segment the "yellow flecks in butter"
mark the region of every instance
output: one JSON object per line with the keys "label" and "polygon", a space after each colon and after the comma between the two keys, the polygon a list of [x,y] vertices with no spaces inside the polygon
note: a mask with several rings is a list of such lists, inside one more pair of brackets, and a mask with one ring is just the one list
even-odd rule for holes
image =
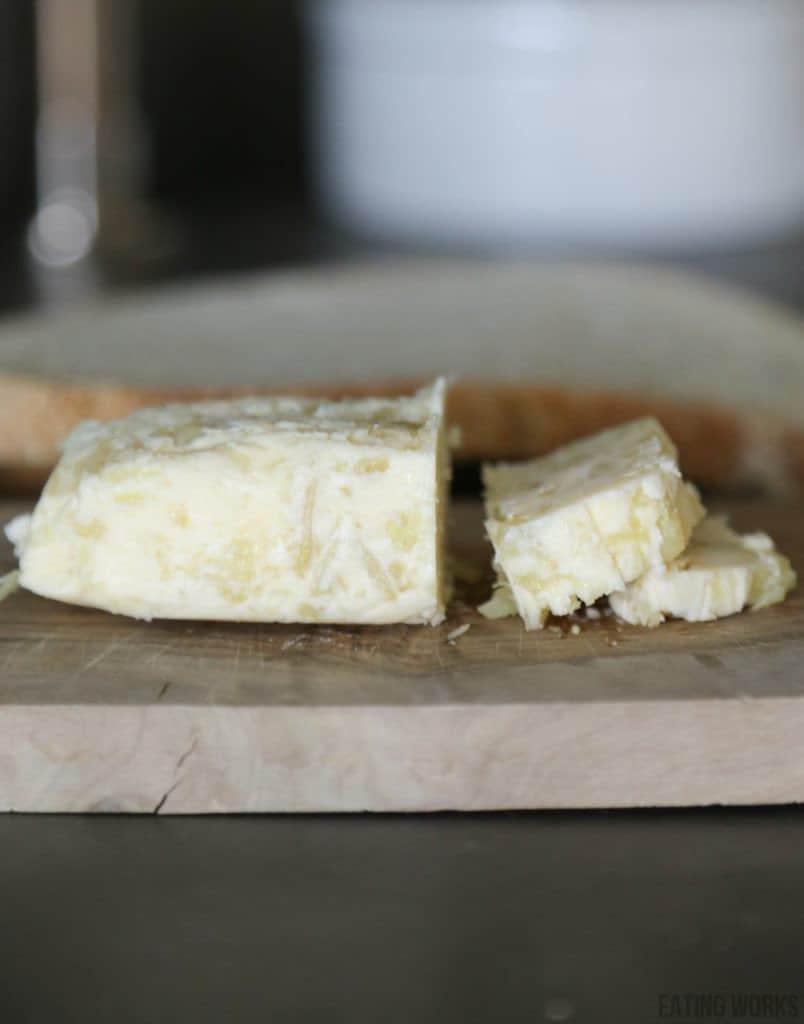
{"label": "yellow flecks in butter", "polygon": [[371,550],[365,544],[362,545],[366,568],[369,575],[374,582],[383,592],[386,599],[391,600],[396,596],[396,590],[386,575],[380,562]]}
{"label": "yellow flecks in butter", "polygon": [[231,447],[227,454],[237,467],[247,472],[251,471],[253,467],[253,461],[251,457],[241,449]]}
{"label": "yellow flecks in butter", "polygon": [[102,478],[106,484],[130,484],[138,477],[138,472],[130,465],[122,465],[120,466],[107,466],[103,469]]}
{"label": "yellow flecks in butter", "polygon": [[296,558],[295,569],[298,575],[304,575],[310,563],[313,553],[313,523],[317,486],[315,481],[311,481],[307,486],[305,493],[302,513],[301,540]]}
{"label": "yellow flecks in butter", "polygon": [[354,472],[358,474],[385,473],[389,467],[389,461],[386,456],[371,458],[367,457],[359,459],[355,464],[354,468]]}
{"label": "yellow flecks in butter", "polygon": [[106,527],[97,519],[93,519],[86,523],[74,522],[74,531],[80,536],[86,538],[99,538],[103,536],[106,531]]}
{"label": "yellow flecks in butter", "polygon": [[130,489],[140,490],[146,488],[150,488],[154,485],[164,485],[167,481],[164,471],[160,468],[146,463],[139,462],[134,464],[109,465],[103,467],[98,476],[106,485],[126,485]]}
{"label": "yellow flecks in butter", "polygon": [[190,520],[186,509],[182,506],[172,506],[169,511],[170,521],[181,528],[188,528]]}
{"label": "yellow flecks in butter", "polygon": [[315,622],[319,620],[319,612],[312,604],[305,602],[301,602],[297,607],[298,614],[301,620]]}
{"label": "yellow flecks in butter", "polygon": [[253,541],[242,537],[234,540],[227,549],[224,561],[227,574],[230,578],[240,583],[251,583],[255,576],[255,551]]}
{"label": "yellow flecks in butter", "polygon": [[153,555],[159,570],[161,579],[165,581],[170,579],[172,568],[171,562],[165,550],[163,543],[155,543],[153,546]]}
{"label": "yellow flecks in butter", "polygon": [[395,546],[405,551],[411,550],[418,542],[421,532],[421,518],[418,510],[397,513],[395,517],[387,522],[386,531]]}
{"label": "yellow flecks in butter", "polygon": [[248,599],[248,594],[244,590],[235,588],[225,581],[219,580],[217,585],[220,595],[229,602],[235,605],[243,604]]}
{"label": "yellow flecks in butter", "polygon": [[114,495],[115,502],[125,505],[138,505],[143,503],[145,499],[143,492],[120,492]]}

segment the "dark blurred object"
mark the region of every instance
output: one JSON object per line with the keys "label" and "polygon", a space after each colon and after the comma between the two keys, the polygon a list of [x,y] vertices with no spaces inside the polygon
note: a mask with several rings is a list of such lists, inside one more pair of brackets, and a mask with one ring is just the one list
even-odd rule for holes
{"label": "dark blurred object", "polygon": [[34,5],[27,0],[0,0],[0,151],[4,157],[0,161],[0,229],[5,234],[24,223],[32,213],[34,202],[34,133],[35,111],[34,34]]}
{"label": "dark blurred object", "polygon": [[97,14],[94,0],[37,0],[36,53],[38,97],[36,135],[36,171],[37,211],[28,233],[29,249],[37,265],[46,268],[61,268],[79,264],[91,252],[98,226],[97,182],[98,92],[97,41]]}
{"label": "dark blurred object", "polygon": [[304,201],[306,191],[302,139],[302,54],[295,4],[243,2],[227,6],[179,1],[163,4],[142,0],[36,0],[36,76],[40,87],[37,115],[37,211],[27,234],[35,289],[42,301],[59,301],[91,292],[109,281],[143,281],[177,272],[194,273],[197,252],[237,249],[236,267],[263,263],[262,242],[233,246],[220,238],[234,231],[235,240],[247,235],[256,210],[269,205],[285,223],[287,209]]}
{"label": "dark blurred object", "polygon": [[28,0],[0,0],[0,152],[2,156],[0,163],[0,308],[30,304],[34,297],[24,255],[25,227],[35,209],[35,172],[34,146],[36,95],[35,84],[35,25],[34,5]]}
{"label": "dark blurred object", "polygon": [[[111,287],[259,268],[382,257],[401,252],[415,257],[417,248],[368,243],[321,221],[310,196],[308,151],[304,141],[305,63],[308,59],[300,28],[301,6],[296,0],[242,0],[222,6],[209,0],[61,0],[67,11],[67,28],[55,34],[61,56],[74,47],[81,22],[75,10],[96,10],[99,131],[97,163],[101,232],[92,258],[67,267],[48,267],[27,258],[22,231],[34,212],[35,12],[58,5],[60,0],[0,0],[0,137],[4,159],[0,164],[0,309],[34,305]],[[677,253],[673,260],[741,283],[800,306],[804,305],[804,237],[710,255]],[[539,257],[557,256],[555,249],[544,248]],[[583,255],[606,256],[600,248]]]}
{"label": "dark blurred object", "polygon": [[212,0],[141,0],[139,51],[142,108],[151,134],[151,192],[157,197],[184,204],[217,196],[237,205],[245,191],[267,198],[301,200],[306,194],[303,145],[302,45],[296,0],[242,0],[234,4],[221,4]]}

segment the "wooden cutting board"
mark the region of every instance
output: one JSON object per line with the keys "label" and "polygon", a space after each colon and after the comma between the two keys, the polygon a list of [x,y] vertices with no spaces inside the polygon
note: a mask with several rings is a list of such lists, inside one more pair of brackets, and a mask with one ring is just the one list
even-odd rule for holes
{"label": "wooden cutting board", "polygon": [[[454,550],[462,578],[447,623],[431,627],[337,628],[136,621],[47,601],[20,591],[0,606],[0,809],[22,811],[114,811],[156,813],[296,811],[406,811],[768,803],[804,801],[804,595],[800,587],[784,605],[707,624],[669,623],[653,631],[624,626],[612,618],[580,623],[578,636],[564,622],[540,633],[525,633],[518,619],[486,622],[473,607],[488,592],[488,558],[476,503],[454,509]],[[802,575],[804,568],[804,525],[798,505],[765,502],[726,506],[739,529],[768,529]],[[12,566],[8,545],[2,548],[0,572]],[[469,632],[450,642],[451,631],[467,623]],[[0,505],[0,521],[21,509]]]}

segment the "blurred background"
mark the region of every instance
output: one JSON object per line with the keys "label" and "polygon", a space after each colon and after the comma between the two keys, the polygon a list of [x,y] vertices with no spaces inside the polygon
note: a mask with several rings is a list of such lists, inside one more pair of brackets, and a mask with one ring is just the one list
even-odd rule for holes
{"label": "blurred background", "polygon": [[626,256],[699,268],[804,307],[804,5],[798,0],[307,0],[0,0],[0,310],[59,303],[148,282],[299,264],[439,252],[471,255]]}

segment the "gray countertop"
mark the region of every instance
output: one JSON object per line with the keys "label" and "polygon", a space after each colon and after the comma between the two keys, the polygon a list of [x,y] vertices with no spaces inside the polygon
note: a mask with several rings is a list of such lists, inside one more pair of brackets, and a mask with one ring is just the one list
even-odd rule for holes
{"label": "gray countertop", "polygon": [[[425,1024],[558,1021],[633,1022],[736,1020],[740,999],[758,993],[779,997],[803,1013],[801,950],[804,932],[800,903],[804,849],[804,817],[798,809],[351,817],[113,818],[5,816],[0,821],[3,854],[0,1015],[4,1021],[94,1024],[379,1021]],[[672,1014],[672,998],[725,998],[729,1013]],[[779,1014],[745,1019],[787,1020]]]}

